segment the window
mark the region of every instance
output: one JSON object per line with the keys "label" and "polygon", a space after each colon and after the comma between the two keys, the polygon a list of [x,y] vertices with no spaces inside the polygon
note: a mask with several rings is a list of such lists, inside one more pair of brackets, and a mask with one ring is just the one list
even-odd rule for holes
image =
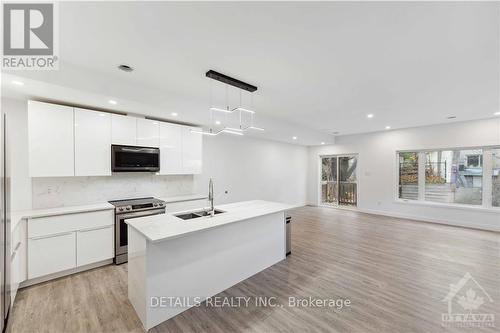
{"label": "window", "polygon": [[[482,167],[479,167],[480,156],[482,156],[482,150],[445,150],[426,152],[425,177],[425,200],[434,202],[455,203],[477,205],[482,205]],[[472,158],[473,164],[468,163]]]}
{"label": "window", "polygon": [[399,155],[399,198],[405,199],[416,200],[418,199],[418,152],[401,152]]}
{"label": "window", "polygon": [[492,206],[495,207],[500,207],[500,149],[492,149]]}
{"label": "window", "polygon": [[485,208],[500,207],[500,147],[490,148],[483,147],[476,148],[398,152],[398,198],[402,199],[452,204],[456,204],[485,207]]}

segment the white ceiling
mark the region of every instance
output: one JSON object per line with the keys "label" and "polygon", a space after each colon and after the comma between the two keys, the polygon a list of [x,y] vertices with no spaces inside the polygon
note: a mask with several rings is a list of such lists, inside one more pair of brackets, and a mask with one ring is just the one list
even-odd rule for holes
{"label": "white ceiling", "polygon": [[[205,71],[213,69],[258,86],[254,99],[254,108],[257,112],[256,124],[267,129],[254,135],[272,139],[309,145],[332,140],[328,133],[338,131],[341,135],[383,130],[387,124],[394,129],[450,122],[447,117],[454,114],[457,121],[492,117],[500,109],[499,76],[500,4],[496,2],[403,2],[271,3],[259,2],[179,3],[157,2],[66,2],[60,4],[60,71],[17,71],[8,74],[22,77],[31,83],[21,87],[12,87],[9,83],[12,76],[2,80],[3,93],[10,95],[25,95],[108,108],[107,99],[112,98],[118,101],[115,109],[171,119],[170,112],[180,113],[176,120],[202,124],[208,124],[209,79],[205,78]],[[136,68],[133,73],[120,72],[115,67],[123,62]],[[222,95],[222,90],[215,87],[216,99]],[[365,118],[368,113],[375,114],[372,119]],[[290,138],[295,135],[299,137],[295,142]]]}

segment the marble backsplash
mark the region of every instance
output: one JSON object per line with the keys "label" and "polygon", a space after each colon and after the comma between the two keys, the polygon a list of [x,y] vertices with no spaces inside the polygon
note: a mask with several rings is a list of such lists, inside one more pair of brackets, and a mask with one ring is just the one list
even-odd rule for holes
{"label": "marble backsplash", "polygon": [[133,198],[152,196],[161,198],[165,197],[190,194],[194,193],[194,183],[192,175],[172,176],[162,176],[151,174],[142,174],[124,173],[111,176],[101,177],[72,177],[50,178],[32,178],[32,204],[34,209],[66,206],[81,205],[105,202],[111,200]]}

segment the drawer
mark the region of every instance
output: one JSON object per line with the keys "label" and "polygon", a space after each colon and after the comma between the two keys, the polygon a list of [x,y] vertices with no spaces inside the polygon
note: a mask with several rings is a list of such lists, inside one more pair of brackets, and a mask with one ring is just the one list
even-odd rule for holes
{"label": "drawer", "polygon": [[76,239],[75,232],[65,232],[67,233],[32,238],[28,239],[28,278],[31,279],[42,276],[62,271],[76,267]]}
{"label": "drawer", "polygon": [[64,233],[72,231],[102,227],[114,224],[114,210],[106,210],[102,211],[88,212],[54,216],[28,219],[28,238],[38,237]]}
{"label": "drawer", "polygon": [[77,237],[77,266],[80,266],[89,264],[112,258],[114,257],[114,225],[79,231],[76,233]]}

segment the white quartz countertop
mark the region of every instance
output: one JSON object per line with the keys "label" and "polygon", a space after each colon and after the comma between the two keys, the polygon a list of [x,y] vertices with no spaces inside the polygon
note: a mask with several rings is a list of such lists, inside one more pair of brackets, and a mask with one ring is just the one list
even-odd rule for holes
{"label": "white quartz countertop", "polygon": [[20,220],[24,219],[45,217],[86,212],[106,210],[114,209],[114,206],[106,202],[104,203],[100,203],[87,205],[69,206],[42,209],[38,209],[19,211],[15,211],[11,212],[11,231],[16,227]]}
{"label": "white quartz countertop", "polygon": [[[18,211],[11,212],[11,230],[14,230],[18,223],[23,219],[36,218],[70,214],[114,209],[114,206],[107,202],[100,203],[74,206],[67,206],[51,208],[37,209]],[[192,195],[173,196],[171,197],[159,198],[167,203],[171,203],[206,199],[208,195],[198,194],[190,194]]]}
{"label": "white quartz countertop", "polygon": [[250,219],[261,216],[284,211],[298,207],[292,205],[275,202],[259,200],[254,200],[222,205],[218,205],[214,208],[226,211],[213,217],[202,217],[189,220],[183,220],[171,214],[163,214],[138,218],[127,220],[125,222],[147,238],[150,242],[156,242],[184,236],[193,233],[208,229],[222,226],[227,224]]}

